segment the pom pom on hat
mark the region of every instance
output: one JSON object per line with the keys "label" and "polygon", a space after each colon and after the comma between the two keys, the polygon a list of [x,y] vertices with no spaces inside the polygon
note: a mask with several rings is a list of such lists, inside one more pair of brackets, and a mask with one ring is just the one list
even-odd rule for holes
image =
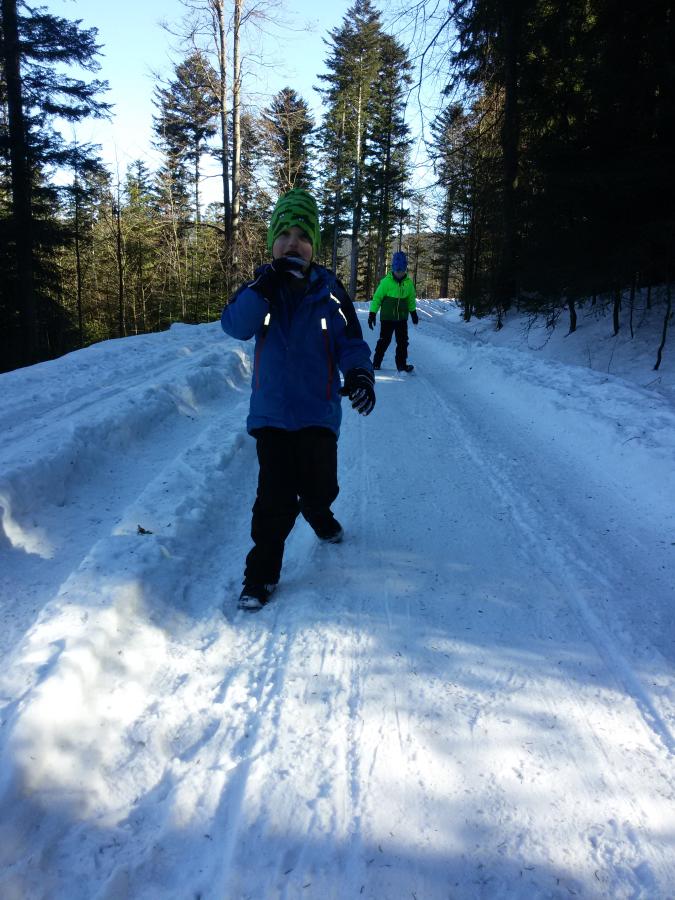
{"label": "pom pom on hat", "polygon": [[398,251],[393,254],[392,263],[392,271],[399,271],[406,272],[408,267],[406,254],[402,251]]}
{"label": "pom pom on hat", "polygon": [[281,196],[277,201],[271,217],[267,238],[267,248],[271,253],[274,242],[280,234],[294,226],[301,228],[310,237],[314,255],[320,248],[320,233],[318,209],[316,202],[309,192],[301,188],[294,188]]}

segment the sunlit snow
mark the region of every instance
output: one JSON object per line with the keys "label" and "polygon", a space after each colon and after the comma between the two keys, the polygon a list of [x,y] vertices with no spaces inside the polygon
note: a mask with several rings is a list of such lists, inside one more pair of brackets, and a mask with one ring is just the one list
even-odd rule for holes
{"label": "sunlit snow", "polygon": [[561,322],[553,334],[510,313],[501,332],[488,319],[465,323],[451,301],[422,301],[410,348],[413,376],[395,373],[391,348],[377,379],[377,407],[367,420],[345,407],[339,453],[341,493],[334,508],[347,533],[343,545],[320,546],[304,521],[298,521],[287,545],[282,581],[272,603],[257,615],[236,611],[257,475],[254,441],[245,434],[252,348],[226,337],[217,323],[109,342],[0,377],[0,891],[1,900],[188,900],[524,898],[672,898],[675,881],[675,367],[671,340],[659,373],[652,370],[662,324],[656,319],[615,338],[608,319],[583,310],[577,334],[566,336]]}

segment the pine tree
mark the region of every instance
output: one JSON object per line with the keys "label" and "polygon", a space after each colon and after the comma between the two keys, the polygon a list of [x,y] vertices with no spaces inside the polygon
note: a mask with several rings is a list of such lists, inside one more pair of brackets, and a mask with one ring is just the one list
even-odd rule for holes
{"label": "pine tree", "polygon": [[311,157],[310,142],[314,127],[314,122],[305,100],[289,87],[285,87],[274,97],[270,106],[263,113],[263,124],[266,146],[266,153],[277,192],[281,194],[295,187],[309,187],[311,183]]}
{"label": "pine tree", "polygon": [[101,166],[93,164],[79,168],[74,174],[72,183],[64,189],[64,200],[61,206],[61,214],[68,230],[69,245],[63,248],[61,267],[64,283],[64,295],[74,298],[77,321],[78,346],[83,347],[87,343],[100,337],[90,319],[90,309],[94,292],[91,276],[95,223],[101,206],[110,191],[110,177]]}
{"label": "pine tree", "polygon": [[[391,35],[381,34],[379,43],[380,53],[376,83],[370,99],[367,133],[367,145],[364,164],[364,192],[366,196],[366,219],[369,229],[375,238],[375,254],[373,275],[376,283],[386,272],[387,254],[395,226],[396,210],[409,178],[409,150],[411,142],[404,116],[406,94],[411,81],[410,72],[411,66],[405,49]],[[372,293],[366,284],[366,295]]]}
{"label": "pine tree", "polygon": [[219,100],[213,90],[218,77],[201,51],[195,51],[175,68],[175,76],[167,87],[158,87],[154,95],[158,112],[154,119],[154,129],[159,145],[166,154],[168,168],[174,181],[183,181],[187,178],[192,187],[194,221],[199,224],[201,218],[200,199],[200,174],[201,160],[207,149],[207,141],[216,134],[216,120],[219,110]]}
{"label": "pine tree", "polygon": [[240,273],[246,277],[252,276],[253,272],[267,257],[266,243],[267,227],[273,206],[273,199],[265,189],[264,164],[265,166],[266,123],[249,112],[243,112],[241,119],[242,149],[240,169],[240,188],[241,204],[240,227]]}
{"label": "pine tree", "polygon": [[[104,116],[110,107],[99,99],[107,84],[96,79],[86,82],[66,74],[62,64],[76,64],[92,72],[97,69],[96,29],[82,29],[79,24],[24,5],[24,13],[18,12],[16,0],[2,0],[2,67],[7,118],[0,145],[1,156],[9,163],[12,225],[9,230],[13,248],[13,263],[6,275],[3,306],[0,310],[1,330],[8,342],[3,348],[3,367],[30,363],[53,353],[55,336],[63,333],[62,311],[49,293],[52,276],[44,270],[49,264],[49,254],[62,238],[62,231],[53,219],[49,221],[47,210],[55,204],[55,194],[43,180],[48,166],[75,168],[93,155],[93,149],[66,143],[55,124],[57,120],[77,122],[88,116]],[[16,341],[17,326],[22,340]]]}
{"label": "pine tree", "polygon": [[347,111],[345,98],[337,96],[325,113],[319,135],[319,142],[322,161],[321,169],[322,175],[319,191],[319,207],[321,211],[323,260],[335,271],[342,268],[341,238],[349,226],[349,212],[345,199],[348,164],[348,149],[345,144]]}
{"label": "pine tree", "polygon": [[489,275],[490,291],[494,302],[500,309],[507,309],[519,293],[519,239],[521,233],[519,175],[522,168],[520,155],[522,97],[520,92],[522,64],[527,52],[527,29],[532,9],[538,0],[474,0],[468,4],[455,2],[460,48],[455,57],[457,79],[465,81],[470,87],[482,89],[500,109],[495,124],[500,147],[498,183],[500,219],[494,222],[491,238],[491,271]]}
{"label": "pine tree", "polygon": [[[319,77],[327,85],[323,90],[327,112],[322,133],[322,143],[327,176],[333,180],[340,202],[337,215],[345,208],[351,209],[351,236],[349,289],[352,296],[356,295],[358,271],[359,246],[364,200],[364,168],[369,104],[376,85],[380,54],[381,25],[379,15],[370,0],[356,0],[343,19],[342,27],[331,30],[329,45],[331,53],[326,62],[328,74]],[[340,157],[333,162],[336,145],[340,150]]]}
{"label": "pine tree", "polygon": [[124,190],[125,205],[122,212],[125,224],[128,295],[131,299],[133,329],[135,333],[151,330],[151,312],[154,288],[152,274],[154,266],[157,226],[153,213],[153,195],[151,174],[142,160],[137,160],[127,168]]}
{"label": "pine tree", "polygon": [[439,280],[440,297],[451,297],[451,272],[456,272],[458,251],[466,236],[465,226],[467,221],[468,199],[466,195],[467,176],[470,150],[468,140],[469,121],[460,103],[449,103],[432,124],[430,153],[440,193],[437,214],[439,237],[434,266],[435,273]]}
{"label": "pine tree", "polygon": [[675,179],[672,162],[675,151],[675,71],[672,66],[675,26],[671,3],[661,0],[645,5],[599,0],[573,0],[561,7],[538,0],[475,0],[452,4],[460,34],[460,50],[454,57],[456,86],[468,85],[471,114],[481,122],[467,172],[471,204],[464,295],[484,310],[486,297],[503,309],[515,294],[524,308],[550,311],[555,304],[568,306],[571,330],[576,326],[575,304],[585,297],[606,295],[613,308],[615,330],[619,328],[621,293],[628,288],[634,296],[636,283],[653,284],[668,278],[674,252]]}

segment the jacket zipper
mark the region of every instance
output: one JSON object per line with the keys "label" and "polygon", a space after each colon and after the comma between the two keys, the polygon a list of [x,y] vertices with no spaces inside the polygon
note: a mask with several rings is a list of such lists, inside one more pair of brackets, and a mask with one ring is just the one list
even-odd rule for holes
{"label": "jacket zipper", "polygon": [[328,369],[328,376],[326,392],[326,399],[330,400],[333,375],[333,362],[330,350],[330,345],[326,318],[321,318],[321,326],[324,340],[324,344],[326,352]]}
{"label": "jacket zipper", "polygon": [[260,386],[260,358],[265,340],[269,329],[271,314],[268,312],[264,320],[261,336],[256,349],[254,361],[255,383],[256,390],[258,390]]}

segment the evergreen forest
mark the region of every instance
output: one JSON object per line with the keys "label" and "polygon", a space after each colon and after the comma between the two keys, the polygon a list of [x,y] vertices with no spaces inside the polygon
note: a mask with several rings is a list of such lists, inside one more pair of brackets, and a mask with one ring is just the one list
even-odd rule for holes
{"label": "evergreen forest", "polygon": [[[283,85],[265,104],[254,103],[242,62],[242,40],[261,23],[245,0],[190,0],[180,24],[185,52],[155,85],[152,131],[163,162],[156,170],[139,158],[122,173],[107,170],[98,147],[67,139],[63,124],[110,116],[106,82],[97,77],[102,48],[96,29],[18,0],[0,0],[0,372],[43,361],[104,339],[166,329],[174,322],[198,323],[216,320],[228,295],[266,259],[266,225],[279,192],[305,186],[317,196],[322,218],[322,247],[317,261],[336,270],[355,301],[369,300],[395,249],[405,249],[419,297],[456,297],[466,318],[492,315],[497,326],[515,308],[575,330],[578,310],[593,304],[605,310],[615,334],[622,325],[621,307],[633,309],[654,308],[662,323],[661,357],[672,316],[671,289],[675,259],[675,15],[671,0],[451,0],[446,5],[427,0],[400,9],[358,0],[324,37],[325,70],[316,76],[322,115],[291,85]],[[410,111],[434,84],[436,110],[413,133]],[[218,167],[219,201],[203,202],[205,161]],[[431,177],[421,184],[417,173],[421,150]]]}

